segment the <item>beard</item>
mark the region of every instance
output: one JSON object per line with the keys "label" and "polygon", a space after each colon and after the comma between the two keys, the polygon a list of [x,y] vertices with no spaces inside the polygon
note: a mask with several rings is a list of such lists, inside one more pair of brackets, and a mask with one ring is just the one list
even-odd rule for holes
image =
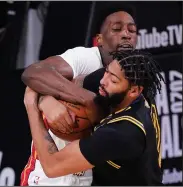
{"label": "beard", "polygon": [[111,109],[112,108],[116,108],[124,99],[128,91],[129,90],[122,91],[124,92],[116,93],[109,95],[109,93],[105,90],[103,88],[103,90],[106,94],[106,96],[103,96],[98,93],[94,99],[95,104],[96,104],[103,110],[105,114],[109,114]]}

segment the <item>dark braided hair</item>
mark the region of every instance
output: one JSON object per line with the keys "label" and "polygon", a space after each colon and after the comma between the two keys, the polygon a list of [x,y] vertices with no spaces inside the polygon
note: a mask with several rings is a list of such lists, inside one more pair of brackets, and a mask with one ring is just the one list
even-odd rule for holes
{"label": "dark braided hair", "polygon": [[129,51],[119,51],[113,52],[110,54],[114,57],[112,58],[118,60],[121,67],[124,71],[125,73],[125,78],[129,81],[131,85],[134,84],[138,86],[143,86],[143,95],[148,99],[154,99],[155,96],[158,90],[160,94],[161,88],[161,81],[165,82],[163,77],[160,72],[161,72],[161,69],[158,63],[153,59],[151,54],[150,53],[146,53],[138,50],[131,50]]}

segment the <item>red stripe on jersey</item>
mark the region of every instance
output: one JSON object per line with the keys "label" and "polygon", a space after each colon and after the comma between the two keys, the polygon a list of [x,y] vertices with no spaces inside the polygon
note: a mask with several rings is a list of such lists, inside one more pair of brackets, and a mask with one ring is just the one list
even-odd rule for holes
{"label": "red stripe on jersey", "polygon": [[[31,156],[30,156],[27,164],[21,174],[20,185],[21,186],[28,186],[28,179],[31,172],[34,171],[36,162],[36,159],[39,160],[38,157],[37,152],[36,152],[34,144],[32,146]],[[45,114],[42,114],[43,118],[44,124],[47,130],[49,129],[48,127],[48,123],[44,115]]]}
{"label": "red stripe on jersey", "polygon": [[35,169],[35,165],[36,159],[33,159],[35,158],[31,155],[27,164],[21,174],[21,177],[20,186],[28,186],[28,179],[31,172]]}

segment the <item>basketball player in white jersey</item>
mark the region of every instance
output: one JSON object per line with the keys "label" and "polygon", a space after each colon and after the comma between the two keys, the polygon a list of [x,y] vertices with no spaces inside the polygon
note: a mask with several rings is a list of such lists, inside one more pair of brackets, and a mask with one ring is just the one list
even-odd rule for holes
{"label": "basketball player in white jersey", "polygon": [[[109,12],[101,27],[100,32],[97,36],[98,47],[84,48],[86,47],[78,47],[71,49],[60,55],[51,57],[37,63],[33,64],[26,69],[22,75],[22,79],[25,84],[40,94],[52,96],[57,99],[62,99],[74,103],[80,103],[85,102],[79,92],[73,92],[73,83],[69,81],[80,75],[85,74],[89,74],[102,67],[108,65],[112,61],[112,57],[108,53],[117,50],[126,50],[135,48],[137,41],[137,29],[134,20],[130,14],[124,11],[118,11]],[[32,146],[32,151],[28,162],[21,175],[21,186],[49,185],[54,186],[58,185],[61,186],[90,186],[92,181],[92,171],[90,170],[83,173],[74,174],[55,178],[47,178],[42,168],[33,145]],[[51,117],[56,119],[60,118],[61,123],[70,124],[74,122],[74,121],[67,112],[67,108],[62,115],[56,114],[51,116],[49,112],[57,105],[52,104],[58,102],[56,100],[48,105],[50,107],[46,107],[42,110],[46,117]],[[50,132],[51,135],[57,146],[58,150],[61,149],[68,143],[60,139]],[[63,83],[61,88],[59,83],[59,81]],[[60,105],[59,105],[59,107],[65,107]]]}

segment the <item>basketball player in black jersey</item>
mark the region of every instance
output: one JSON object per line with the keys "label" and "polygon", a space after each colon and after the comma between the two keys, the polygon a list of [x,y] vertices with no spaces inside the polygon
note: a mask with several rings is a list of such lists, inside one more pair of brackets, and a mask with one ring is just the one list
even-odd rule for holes
{"label": "basketball player in black jersey", "polygon": [[[158,64],[149,55],[136,51],[125,52],[119,51],[112,54],[114,59],[105,70],[105,73],[100,82],[99,93],[94,99],[95,103],[101,105],[110,110],[110,114],[96,126],[93,133],[90,137],[72,142],[58,152],[53,142],[44,137],[47,133],[37,106],[37,93],[28,88],[25,94],[25,104],[29,118],[32,135],[39,158],[45,172],[48,177],[57,177],[93,168],[93,181],[92,185],[106,186],[115,185],[162,185],[160,142],[160,130],[156,107],[149,101],[153,100],[157,90],[161,91],[161,82],[162,78]],[[49,144],[55,147],[55,152],[49,153],[48,148]],[[147,101],[144,96],[143,91],[146,95]]]}

